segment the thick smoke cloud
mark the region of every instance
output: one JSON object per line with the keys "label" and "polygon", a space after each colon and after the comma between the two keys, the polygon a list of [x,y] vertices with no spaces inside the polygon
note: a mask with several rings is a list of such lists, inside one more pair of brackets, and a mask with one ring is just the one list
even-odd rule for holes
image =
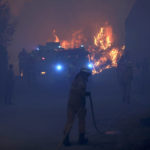
{"label": "thick smoke cloud", "polygon": [[17,64],[17,57],[16,57],[22,48],[26,48],[29,52],[33,49],[39,44],[45,44],[48,39],[52,37],[51,33],[53,29],[56,29],[57,33],[62,40],[71,38],[72,32],[80,29],[83,30],[87,38],[93,37],[94,32],[96,32],[100,26],[107,22],[112,25],[116,36],[117,44],[123,44],[125,35],[124,28],[125,21],[128,14],[135,0],[9,0],[13,15],[18,17],[18,24],[14,39],[10,48],[9,49],[10,58],[13,63]]}
{"label": "thick smoke cloud", "polygon": [[9,3],[11,7],[12,14],[15,16],[16,16],[20,15],[21,11],[23,8],[26,2],[27,3],[33,1],[31,0],[8,0]]}

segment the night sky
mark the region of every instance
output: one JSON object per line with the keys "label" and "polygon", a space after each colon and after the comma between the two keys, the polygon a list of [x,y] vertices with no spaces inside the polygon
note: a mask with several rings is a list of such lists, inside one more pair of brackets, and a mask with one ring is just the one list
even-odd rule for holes
{"label": "night sky", "polygon": [[124,29],[126,17],[127,17],[130,11],[135,0],[9,0],[13,16],[18,22],[15,35],[11,45],[8,50],[10,62],[17,66],[17,56],[21,49],[25,48],[29,51],[37,47],[37,45],[46,43],[48,39],[53,39],[51,33],[53,29],[55,29],[60,38],[64,40],[70,38],[72,33],[77,30],[82,30],[85,34],[87,38],[95,32],[98,28],[100,26],[107,22],[113,27],[118,44],[123,44],[125,35]]}

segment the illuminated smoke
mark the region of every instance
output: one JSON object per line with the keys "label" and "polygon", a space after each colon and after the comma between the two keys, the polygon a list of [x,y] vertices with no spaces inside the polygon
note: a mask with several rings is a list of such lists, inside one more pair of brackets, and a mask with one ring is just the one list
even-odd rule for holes
{"label": "illuminated smoke", "polygon": [[10,5],[11,11],[14,16],[18,16],[19,15],[21,11],[24,6],[24,4],[32,1],[33,0],[8,0],[8,1]]}

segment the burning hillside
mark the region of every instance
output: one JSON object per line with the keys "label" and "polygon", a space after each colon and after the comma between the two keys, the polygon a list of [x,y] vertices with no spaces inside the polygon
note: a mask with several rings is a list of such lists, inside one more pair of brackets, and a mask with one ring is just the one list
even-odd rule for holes
{"label": "burning hillside", "polygon": [[72,38],[69,40],[60,40],[60,39],[56,33],[55,29],[54,31],[53,29],[53,35],[55,39],[54,42],[60,42],[60,46],[66,50],[75,48],[79,48],[81,45],[85,45],[85,48],[88,50],[89,54],[88,56],[89,60],[93,65],[93,74],[97,74],[101,72],[106,69],[112,68],[113,67],[117,67],[119,59],[122,57],[125,48],[124,44],[122,47],[115,47],[114,44],[115,40],[113,30],[111,26],[110,25],[106,25],[102,27],[101,26],[98,32],[94,35],[92,39],[93,39],[92,44],[89,45],[86,38],[81,30],[77,31],[72,34]]}

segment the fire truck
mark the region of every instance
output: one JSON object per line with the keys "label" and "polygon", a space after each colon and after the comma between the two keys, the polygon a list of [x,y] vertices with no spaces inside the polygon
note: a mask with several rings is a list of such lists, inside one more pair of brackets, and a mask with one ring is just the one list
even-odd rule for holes
{"label": "fire truck", "polygon": [[87,67],[92,68],[92,66],[89,62],[88,57],[89,52],[85,49],[83,45],[82,44],[80,48],[69,49],[65,49],[60,46],[60,43],[54,42],[48,42],[50,43],[46,43],[46,45],[40,45],[35,49],[31,52],[29,54],[29,58],[31,58],[27,61],[28,65],[29,66],[25,68],[28,68],[28,78],[34,79],[36,78],[37,80],[42,79],[48,80],[48,79],[52,81],[58,79],[56,80],[61,80],[69,79],[73,78],[76,73],[83,67]]}

